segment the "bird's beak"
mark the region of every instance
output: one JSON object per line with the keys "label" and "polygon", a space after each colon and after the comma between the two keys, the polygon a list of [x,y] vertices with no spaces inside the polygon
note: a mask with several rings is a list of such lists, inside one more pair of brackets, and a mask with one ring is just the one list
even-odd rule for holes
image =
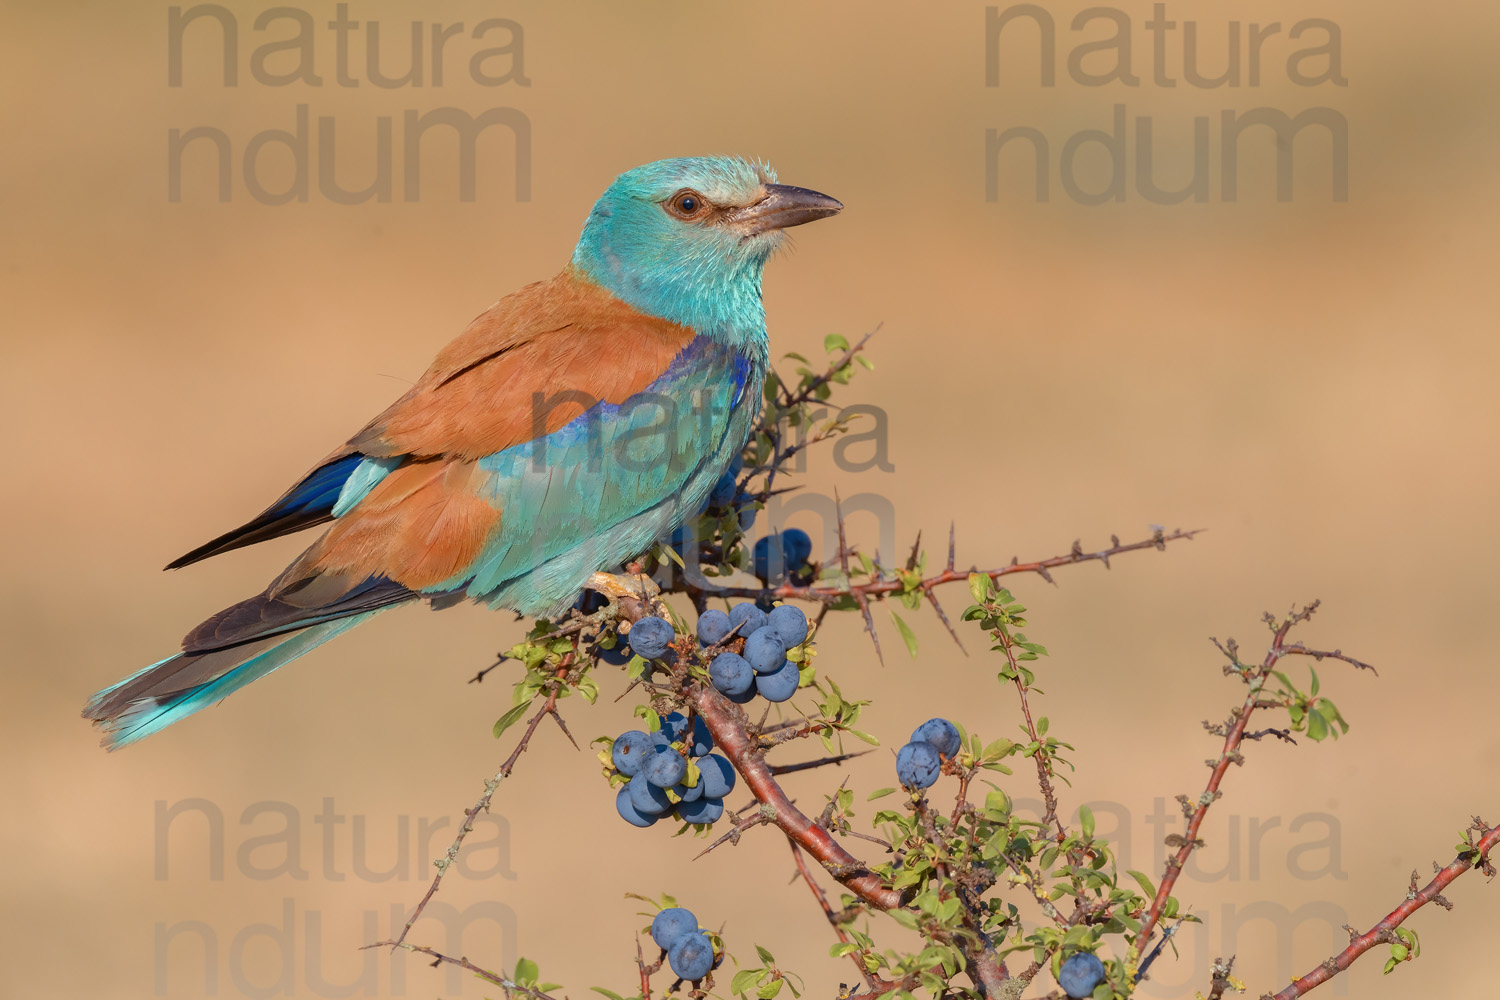
{"label": "bird's beak", "polygon": [[800,225],[837,214],[843,207],[842,203],[833,198],[815,191],[789,185],[764,184],[765,195],[761,199],[730,214],[729,221],[748,236]]}

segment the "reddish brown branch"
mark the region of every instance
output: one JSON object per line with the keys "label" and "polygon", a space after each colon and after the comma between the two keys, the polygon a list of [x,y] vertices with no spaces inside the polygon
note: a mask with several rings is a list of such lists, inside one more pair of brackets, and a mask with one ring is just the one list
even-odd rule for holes
{"label": "reddish brown branch", "polygon": [[[1108,566],[1110,559],[1119,554],[1151,548],[1163,550],[1168,542],[1193,539],[1202,529],[1193,530],[1155,531],[1151,538],[1132,543],[1120,543],[1115,538],[1110,548],[1089,552],[1075,546],[1068,554],[1024,563],[1014,559],[1009,565],[987,570],[960,570],[950,564],[941,571],[920,581],[916,586],[923,591],[939,585],[967,580],[971,573],[982,573],[994,579],[1016,574],[1034,573],[1053,583],[1050,571],[1056,568],[1097,560]],[[804,586],[785,583],[773,588],[715,588],[712,596],[731,597],[758,597],[764,595],[773,600],[797,599],[831,604],[845,598],[868,599],[905,591],[908,585],[900,579],[883,577],[863,584],[815,584]],[[847,577],[847,558],[841,563]]]}
{"label": "reddish brown branch", "polygon": [[1431,902],[1451,906],[1440,894],[1451,882],[1473,867],[1490,868],[1489,854],[1500,841],[1500,827],[1486,829],[1475,819],[1482,835],[1475,845],[1475,850],[1461,854],[1451,863],[1437,872],[1436,876],[1423,888],[1416,890],[1417,872],[1412,874],[1412,889],[1403,903],[1363,934],[1353,937],[1348,947],[1315,968],[1272,997],[1268,993],[1269,1000],[1294,1000],[1349,968],[1354,961],[1378,944],[1396,941],[1394,930],[1419,909]]}
{"label": "reddish brown branch", "polygon": [[901,906],[901,894],[885,886],[881,878],[848,852],[826,831],[811,821],[792,804],[780,787],[747,732],[738,709],[712,688],[702,686],[693,696],[694,707],[712,734],[715,744],[741,775],[757,801],[773,810],[775,823],[790,839],[814,858],[842,884],[862,900],[878,909],[886,910]]}
{"label": "reddish brown branch", "polygon": [[[1210,806],[1221,796],[1220,785],[1231,764],[1244,762],[1239,750],[1246,736],[1247,725],[1255,709],[1262,706],[1263,684],[1281,658],[1288,655],[1312,655],[1301,643],[1288,644],[1285,639],[1292,628],[1311,617],[1320,602],[1314,601],[1300,610],[1294,610],[1278,622],[1268,613],[1265,620],[1274,626],[1272,643],[1259,667],[1248,667],[1238,662],[1236,646],[1231,639],[1227,646],[1214,641],[1231,661],[1225,673],[1239,673],[1248,684],[1248,691],[1224,737],[1223,749],[1214,764],[1206,788],[1194,804],[1182,797],[1188,822],[1177,853],[1167,861],[1162,879],[1140,931],[1135,937],[1135,948],[1146,946],[1163,912],[1174,885],[1191,853],[1201,844],[1198,835]],[[1362,667],[1366,665],[1339,654],[1338,658]]]}

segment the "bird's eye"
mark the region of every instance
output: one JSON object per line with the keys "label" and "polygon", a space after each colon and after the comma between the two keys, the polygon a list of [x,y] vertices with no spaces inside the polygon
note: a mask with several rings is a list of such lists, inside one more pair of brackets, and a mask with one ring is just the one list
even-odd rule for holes
{"label": "bird's eye", "polygon": [[667,206],[672,214],[682,219],[694,219],[702,215],[709,203],[700,194],[691,190],[684,190],[679,192],[668,201]]}

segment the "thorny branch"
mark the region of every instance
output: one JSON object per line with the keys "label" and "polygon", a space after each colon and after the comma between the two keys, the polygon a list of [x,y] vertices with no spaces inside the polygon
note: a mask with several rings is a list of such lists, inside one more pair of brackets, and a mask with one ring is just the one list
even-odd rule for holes
{"label": "thorny branch", "polygon": [[[492,777],[485,782],[485,790],[476,803],[468,809],[452,843],[443,857],[434,861],[437,872],[424,895],[396,938],[376,942],[363,947],[402,947],[430,954],[442,961],[463,965],[466,960],[457,961],[427,949],[406,944],[406,938],[439,888],[448,870],[454,863],[468,834],[472,832],[475,818],[482,812],[488,812],[494,793],[501,783],[509,777],[521,756],[528,748],[531,740],[542,720],[551,714],[567,734],[566,727],[557,711],[556,704],[561,683],[576,656],[576,651],[564,657],[549,695],[541,707],[529,720],[521,738],[511,754]],[[496,984],[504,985],[495,977]]]}
{"label": "thorny branch", "polygon": [[[1312,617],[1320,602],[1314,601],[1301,609],[1295,609],[1279,622],[1268,614],[1266,620],[1273,632],[1272,643],[1259,666],[1240,663],[1235,643],[1221,644],[1214,640],[1230,662],[1224,672],[1241,676],[1248,688],[1244,701],[1233,713],[1232,722],[1224,736],[1223,748],[1213,767],[1207,786],[1195,803],[1180,795],[1187,822],[1186,833],[1168,842],[1179,846],[1175,855],[1168,859],[1162,879],[1133,947],[1137,953],[1149,942],[1183,866],[1193,851],[1202,844],[1198,835],[1209,808],[1221,795],[1220,786],[1230,765],[1244,763],[1240,751],[1251,715],[1259,707],[1268,707],[1261,697],[1265,682],[1282,658],[1290,655],[1335,656],[1327,653],[1318,654],[1297,643],[1286,643],[1290,629]],[[1359,661],[1337,654],[1337,658],[1365,669],[1374,669]],[[1254,734],[1257,739],[1265,735],[1285,735],[1276,729]]]}
{"label": "thorny branch", "polygon": [[1405,900],[1364,934],[1357,934],[1350,928],[1351,942],[1343,951],[1327,960],[1274,995],[1264,994],[1261,1000],[1295,1000],[1348,968],[1358,958],[1379,944],[1398,942],[1394,931],[1416,911],[1430,902],[1452,910],[1452,904],[1440,893],[1453,881],[1472,868],[1479,868],[1492,878],[1496,875],[1496,869],[1490,858],[1490,853],[1500,842],[1500,827],[1490,828],[1476,816],[1468,831],[1479,834],[1471,850],[1462,852],[1448,866],[1440,868],[1435,864],[1436,876],[1425,886],[1418,890],[1418,873],[1413,871]]}

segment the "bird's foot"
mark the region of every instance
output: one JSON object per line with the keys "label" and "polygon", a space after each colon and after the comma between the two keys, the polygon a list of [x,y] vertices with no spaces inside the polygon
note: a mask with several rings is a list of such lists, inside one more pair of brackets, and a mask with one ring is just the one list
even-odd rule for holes
{"label": "bird's foot", "polygon": [[660,594],[661,588],[654,580],[643,574],[613,574],[595,571],[589,578],[585,586],[602,594],[613,602],[623,598],[629,598],[645,603]]}

